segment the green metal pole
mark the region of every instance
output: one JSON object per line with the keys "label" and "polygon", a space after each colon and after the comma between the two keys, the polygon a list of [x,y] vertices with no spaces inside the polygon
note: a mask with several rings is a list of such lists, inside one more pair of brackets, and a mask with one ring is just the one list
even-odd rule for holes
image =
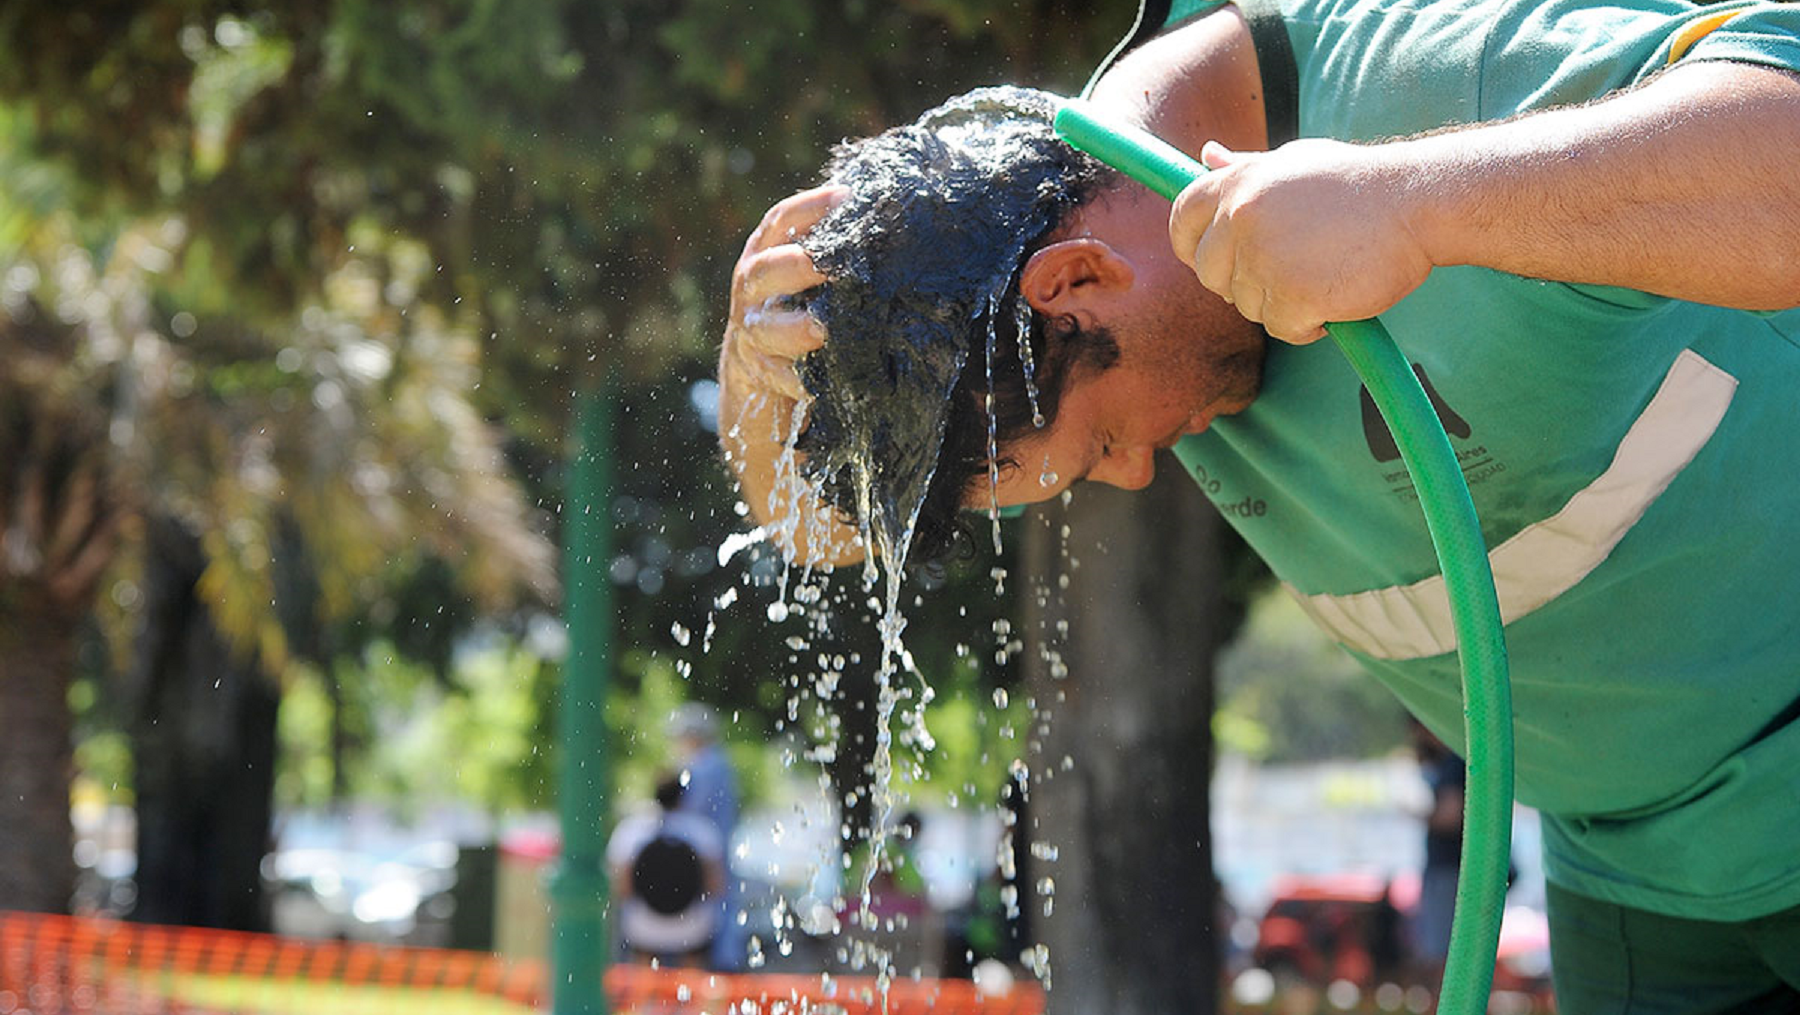
{"label": "green metal pole", "polygon": [[613,608],[608,574],[612,537],[611,425],[615,392],[610,377],[577,396],[575,438],[563,515],[565,621],[569,637],[559,714],[561,763],[558,796],[562,835],[562,855],[551,881],[552,916],[551,933],[552,1010],[555,1015],[605,1015],[608,1009],[602,981],[609,957],[607,922],[609,888],[604,864],[605,826],[611,781],[602,708],[612,663]]}

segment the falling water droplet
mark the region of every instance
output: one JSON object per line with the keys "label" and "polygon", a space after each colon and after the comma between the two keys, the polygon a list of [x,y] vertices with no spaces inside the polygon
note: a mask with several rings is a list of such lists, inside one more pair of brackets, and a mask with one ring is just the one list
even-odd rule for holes
{"label": "falling water droplet", "polygon": [[1032,420],[1035,428],[1042,429],[1046,424],[1046,419],[1040,408],[1038,388],[1036,383],[1034,358],[1030,340],[1033,313],[1029,302],[1021,294],[1016,296],[1015,313],[1015,326],[1026,389],[1032,412]]}
{"label": "falling water droplet", "polygon": [[990,498],[989,511],[993,546],[996,553],[1002,552],[1002,545],[998,493],[999,457],[997,435],[997,414],[995,404],[994,369],[996,340],[991,314],[990,316],[985,355],[986,388],[984,405],[987,422],[987,462]]}

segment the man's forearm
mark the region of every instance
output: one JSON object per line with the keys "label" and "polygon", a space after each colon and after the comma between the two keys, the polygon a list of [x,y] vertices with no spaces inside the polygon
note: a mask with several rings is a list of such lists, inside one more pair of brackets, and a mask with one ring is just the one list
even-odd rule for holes
{"label": "man's forearm", "polygon": [[838,521],[830,508],[818,502],[809,485],[798,475],[798,467],[791,436],[804,420],[796,402],[763,391],[744,395],[727,384],[720,408],[720,444],[727,462],[738,480],[740,496],[785,558],[800,564],[834,566],[862,560],[861,544],[854,529]]}
{"label": "man's forearm", "polygon": [[1738,63],[1699,63],[1670,71],[1645,86],[1589,105],[1547,112],[1480,128],[1442,133],[1385,146],[1387,156],[1413,168],[1412,226],[1434,265],[1474,264],[1531,277],[1621,286],[1689,300],[1748,309],[1776,309],[1800,305],[1800,75]]}

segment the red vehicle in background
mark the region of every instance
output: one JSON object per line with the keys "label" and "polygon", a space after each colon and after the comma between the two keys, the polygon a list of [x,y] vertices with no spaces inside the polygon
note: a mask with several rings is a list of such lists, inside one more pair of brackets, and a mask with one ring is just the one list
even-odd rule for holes
{"label": "red vehicle in background", "polygon": [[[1417,876],[1404,875],[1390,880],[1373,875],[1288,876],[1276,882],[1273,899],[1261,921],[1250,963],[1271,975],[1278,986],[1304,984],[1323,989],[1340,980],[1368,993],[1385,984],[1416,986],[1420,966],[1413,954],[1408,934],[1409,917],[1418,900]],[[1542,913],[1526,907],[1509,907],[1504,914],[1494,981],[1495,995],[1513,1000],[1509,1008],[1522,1012],[1554,1011],[1549,972],[1547,923]]]}

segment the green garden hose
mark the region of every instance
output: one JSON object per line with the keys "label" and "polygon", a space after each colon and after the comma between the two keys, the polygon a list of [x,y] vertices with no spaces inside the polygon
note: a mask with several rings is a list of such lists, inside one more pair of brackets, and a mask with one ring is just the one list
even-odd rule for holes
{"label": "green garden hose", "polygon": [[[1452,934],[1438,1012],[1485,1014],[1492,981],[1510,859],[1513,774],[1511,699],[1502,621],[1485,545],[1473,504],[1450,441],[1412,369],[1381,323],[1371,320],[1327,324],[1326,328],[1363,382],[1394,437],[1415,486],[1446,585],[1463,673],[1467,780],[1461,864]],[[1080,99],[1065,102],[1055,116],[1055,129],[1064,139],[1171,200],[1207,169],[1202,164],[1146,131],[1106,120]]]}

